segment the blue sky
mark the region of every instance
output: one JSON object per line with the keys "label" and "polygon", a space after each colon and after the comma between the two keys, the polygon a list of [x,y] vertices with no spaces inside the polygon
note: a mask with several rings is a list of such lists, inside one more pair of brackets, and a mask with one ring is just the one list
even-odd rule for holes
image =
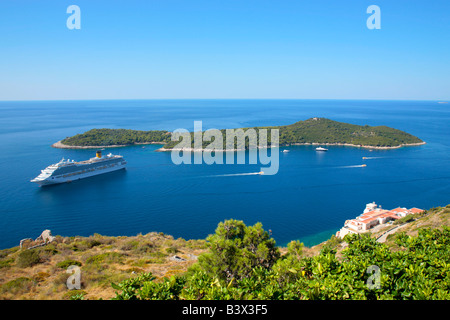
{"label": "blue sky", "polygon": [[[108,0],[1,0],[0,5],[0,100],[119,99],[247,98],[312,99],[372,99],[450,100],[450,0],[343,0],[339,1],[267,0]],[[66,27],[67,7],[74,4],[81,8],[81,30],[70,30]],[[381,8],[381,30],[370,30],[366,27],[367,7],[374,4]]]}

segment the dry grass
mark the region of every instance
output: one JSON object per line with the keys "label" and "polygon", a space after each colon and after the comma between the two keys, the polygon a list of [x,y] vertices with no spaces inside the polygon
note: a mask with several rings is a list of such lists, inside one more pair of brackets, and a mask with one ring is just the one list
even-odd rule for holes
{"label": "dry grass", "polygon": [[[118,282],[132,276],[136,273],[151,272],[157,277],[157,281],[161,278],[185,272],[196,260],[197,256],[206,251],[205,240],[193,240],[175,239],[171,236],[153,232],[145,235],[139,235],[131,237],[116,237],[102,236],[97,234],[89,237],[63,237],[57,236],[55,241],[47,246],[28,250],[17,247],[0,251],[0,299],[31,299],[35,300],[56,299],[69,299],[74,293],[80,293],[84,295],[84,299],[110,299],[116,295],[111,286],[111,282]],[[73,264],[81,265],[81,290],[72,291],[67,288],[66,282],[71,274],[67,273],[67,267]],[[176,255],[186,261],[176,261],[171,258]]]}
{"label": "dry grass", "polygon": [[[114,290],[111,286],[111,282],[119,282],[132,276],[137,273],[150,272],[156,277],[155,281],[159,281],[163,278],[184,273],[196,261],[196,257],[207,250],[205,240],[193,240],[175,239],[171,236],[153,232],[144,235],[140,234],[132,237],[112,237],[95,234],[89,237],[63,237],[57,236],[54,242],[46,246],[29,250],[16,247],[8,249],[0,250],[0,299],[20,299],[41,300],[50,299],[54,300],[68,299],[76,293],[84,295],[84,299],[109,299],[115,296]],[[450,206],[429,209],[427,214],[414,221],[409,223],[399,231],[415,236],[420,228],[440,228],[445,225],[450,227]],[[309,257],[317,255],[325,244],[337,250],[338,259],[342,258],[341,252],[345,246],[345,242],[333,237],[327,241],[312,247],[304,247],[302,256]],[[81,275],[81,290],[70,291],[67,287],[66,282],[70,274],[66,273],[67,267],[74,264],[80,265]],[[395,234],[389,237],[385,243],[395,251]],[[282,255],[287,253],[287,248],[279,248]],[[175,255],[183,259],[182,261],[172,259]]]}

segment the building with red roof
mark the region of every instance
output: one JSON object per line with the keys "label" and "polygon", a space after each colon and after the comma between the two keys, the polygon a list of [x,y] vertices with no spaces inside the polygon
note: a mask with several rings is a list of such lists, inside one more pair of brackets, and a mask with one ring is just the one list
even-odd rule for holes
{"label": "building with red roof", "polygon": [[351,233],[361,233],[369,231],[372,228],[377,225],[388,223],[390,221],[396,220],[406,216],[410,214],[415,214],[423,212],[424,210],[416,208],[409,209],[405,208],[398,207],[394,209],[390,210],[386,210],[381,208],[381,206],[377,206],[374,201],[373,203],[367,204],[365,209],[363,213],[359,216],[354,219],[346,220],[341,230],[337,232],[336,236],[343,238],[346,234]]}

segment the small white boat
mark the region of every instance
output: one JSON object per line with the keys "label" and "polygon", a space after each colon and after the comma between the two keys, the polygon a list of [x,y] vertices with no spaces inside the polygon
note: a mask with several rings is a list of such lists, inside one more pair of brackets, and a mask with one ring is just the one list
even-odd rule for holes
{"label": "small white boat", "polygon": [[290,150],[286,150],[286,149],[281,152],[286,153],[290,152],[288,151]]}
{"label": "small white boat", "polygon": [[318,147],[314,150],[319,151],[328,151],[328,149],[322,147]]}

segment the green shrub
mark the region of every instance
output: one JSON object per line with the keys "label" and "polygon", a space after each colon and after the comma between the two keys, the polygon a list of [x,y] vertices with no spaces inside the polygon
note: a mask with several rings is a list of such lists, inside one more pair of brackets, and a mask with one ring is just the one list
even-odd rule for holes
{"label": "green shrub", "polygon": [[137,248],[138,244],[139,246],[139,241],[137,240],[131,240],[129,241],[128,241],[124,244],[121,246],[121,250],[128,251]]}
{"label": "green shrub", "polygon": [[287,246],[288,254],[289,255],[298,259],[302,256],[304,244],[302,243],[298,240],[294,240],[294,241],[289,242]]}
{"label": "green shrub", "polygon": [[1,259],[0,262],[0,269],[5,268],[7,268],[11,266],[11,265],[14,261],[14,259],[12,258],[8,259]]}
{"label": "green shrub", "polygon": [[86,263],[90,264],[111,263],[121,263],[123,259],[122,255],[120,253],[114,252],[106,252],[100,254],[89,257],[86,261]]}
{"label": "green shrub", "polygon": [[180,251],[175,247],[173,246],[170,246],[165,249],[168,254],[174,254]]}
{"label": "green shrub", "polygon": [[145,283],[150,282],[156,279],[151,273],[145,273],[137,276],[123,281],[117,284],[113,283],[111,284],[113,289],[121,291],[122,292],[116,292],[116,297],[112,300],[137,300],[142,298],[139,295],[139,290],[143,287]]}
{"label": "green shrub", "polygon": [[63,294],[63,300],[84,300],[84,296],[88,293],[86,291],[82,290],[71,290]]}
{"label": "green shrub", "polygon": [[209,274],[219,277],[219,279],[229,281],[233,278],[240,279],[250,275],[254,267],[259,266],[268,269],[276,262],[280,255],[279,249],[275,245],[274,239],[270,238],[269,233],[262,228],[262,224],[258,223],[253,226],[247,226],[241,221],[231,219],[219,224],[214,235],[209,236],[207,239],[210,252],[199,256],[198,261],[200,268]]}
{"label": "green shrub", "polygon": [[140,241],[138,243],[133,251],[134,253],[139,254],[144,254],[152,252],[154,249],[154,245],[152,242],[148,241]]}
{"label": "green shrub", "polygon": [[207,248],[206,241],[204,240],[195,240],[191,239],[186,241],[185,245],[187,248],[196,249],[205,249]]}
{"label": "green shrub", "polygon": [[6,283],[1,286],[0,292],[3,293],[8,293],[16,295],[19,294],[29,292],[34,285],[35,285],[35,281],[29,278],[25,277],[20,277]]}
{"label": "green shrub", "polygon": [[89,238],[85,239],[72,242],[72,250],[75,251],[84,251],[90,249],[91,249],[94,247],[102,245],[102,242],[95,238]]}
{"label": "green shrub", "polygon": [[19,247],[12,247],[14,248],[9,248],[0,250],[0,259],[2,259],[6,257],[10,254],[17,252],[19,249]]}
{"label": "green shrub", "polygon": [[[368,234],[358,235],[348,235],[343,239],[349,244],[342,252],[343,259],[337,259],[335,250],[326,245],[317,256],[297,258],[298,251],[280,257],[274,254],[272,260],[267,253],[271,250],[265,250],[266,255],[252,255],[250,250],[267,241],[259,224],[256,228],[248,229],[239,221],[232,220],[219,224],[215,235],[208,237],[210,249],[207,258],[194,265],[187,274],[155,282],[151,276],[143,276],[123,281],[112,286],[118,290],[116,299],[174,299],[237,300],[250,299],[267,300],[300,299],[341,300],[345,299],[356,300],[423,300],[427,299],[450,300],[450,257],[448,249],[450,245],[450,228],[445,226],[441,229],[421,229],[416,237],[400,233],[395,241],[400,250],[393,251],[383,243],[379,243]],[[369,286],[372,275],[368,271],[372,265],[380,269],[380,281],[378,286],[373,287]],[[222,270],[228,271],[234,276],[224,279]],[[260,257],[259,264],[253,264],[251,258]],[[211,267],[206,266],[205,262],[211,262]],[[253,241],[245,238],[250,237]]]}
{"label": "green shrub", "polygon": [[78,261],[69,259],[62,261],[57,263],[56,265],[58,268],[67,269],[69,266],[74,265],[78,266],[82,266],[82,263]]}
{"label": "green shrub", "polygon": [[326,246],[327,244],[330,248],[335,249],[343,242],[343,241],[344,240],[339,237],[334,236],[336,235],[332,235],[330,239],[326,241]]}
{"label": "green shrub", "polygon": [[413,221],[414,220],[415,220],[414,216],[412,215],[408,215],[406,216],[401,218],[396,220],[396,221],[393,222],[394,225],[397,225]]}
{"label": "green shrub", "polygon": [[20,253],[17,258],[17,266],[21,267],[22,268],[30,267],[37,264],[41,262],[41,258],[39,250],[31,249],[29,250],[25,250],[21,252]]}
{"label": "green shrub", "polygon": [[38,272],[37,274],[33,275],[32,279],[37,283],[39,283],[44,281],[51,275],[45,272]]}
{"label": "green shrub", "polygon": [[85,240],[85,244],[88,249],[90,249],[94,247],[99,246],[103,243],[101,242],[97,239],[93,238],[90,238]]}

